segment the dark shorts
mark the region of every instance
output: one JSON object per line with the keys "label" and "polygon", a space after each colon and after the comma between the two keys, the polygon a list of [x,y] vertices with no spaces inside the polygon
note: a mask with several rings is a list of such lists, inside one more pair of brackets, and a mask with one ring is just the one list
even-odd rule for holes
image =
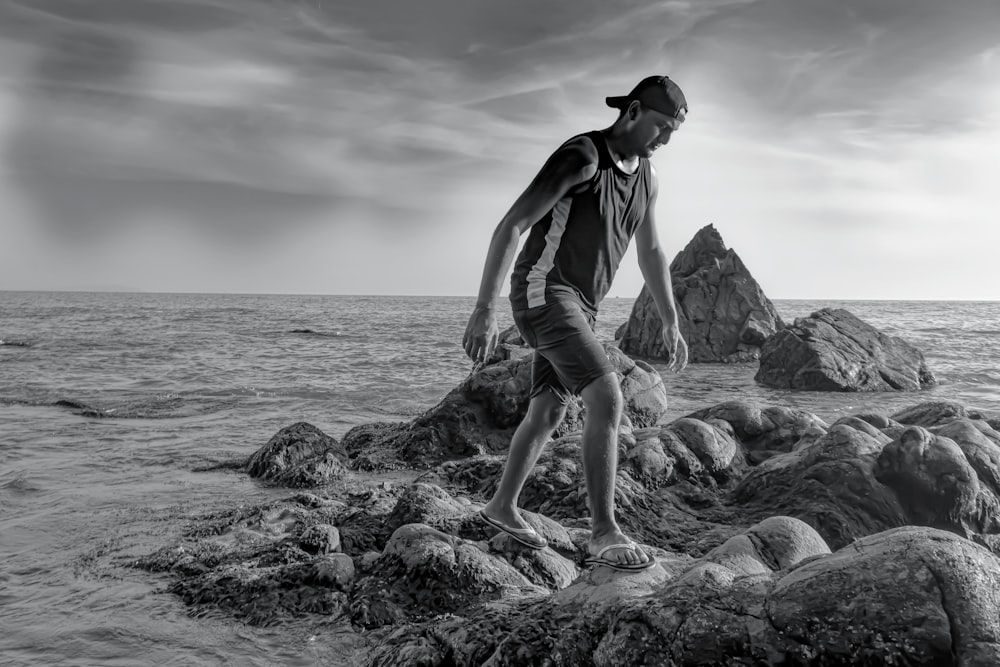
{"label": "dark shorts", "polygon": [[564,404],[580,393],[591,381],[615,371],[602,345],[594,333],[595,318],[573,301],[557,301],[538,307],[513,311],[513,319],[526,344],[534,348],[531,398],[549,388]]}

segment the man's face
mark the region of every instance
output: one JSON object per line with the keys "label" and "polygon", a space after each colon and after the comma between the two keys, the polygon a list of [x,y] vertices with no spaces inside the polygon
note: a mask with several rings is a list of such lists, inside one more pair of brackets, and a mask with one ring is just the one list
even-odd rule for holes
{"label": "man's face", "polygon": [[642,157],[648,158],[659,148],[667,144],[673,132],[679,129],[682,121],[657,111],[641,106],[632,128],[632,135],[637,154]]}

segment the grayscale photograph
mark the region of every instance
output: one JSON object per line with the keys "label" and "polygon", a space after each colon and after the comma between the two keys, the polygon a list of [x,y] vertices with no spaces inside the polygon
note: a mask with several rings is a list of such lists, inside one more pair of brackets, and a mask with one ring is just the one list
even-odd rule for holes
{"label": "grayscale photograph", "polygon": [[1000,26],[998,0],[0,0],[0,664],[6,666],[667,667],[1000,667]]}

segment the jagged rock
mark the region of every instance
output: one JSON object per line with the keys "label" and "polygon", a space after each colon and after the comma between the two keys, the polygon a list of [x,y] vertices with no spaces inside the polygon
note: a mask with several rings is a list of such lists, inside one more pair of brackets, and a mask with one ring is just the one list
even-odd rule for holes
{"label": "jagged rock", "polygon": [[844,309],[825,308],[806,318],[799,318],[790,326],[770,337],[762,348],[759,369],[754,379],[759,383],[773,388],[827,391],[911,391],[935,384],[936,380],[926,364],[922,352],[901,338],[886,335]]}
{"label": "jagged rock", "polygon": [[[529,399],[531,358],[524,357],[487,366],[472,375],[449,393],[438,405],[408,424],[357,427],[344,435],[343,444],[358,468],[368,470],[402,467],[429,467],[445,460],[506,451],[515,429],[526,413]],[[637,426],[653,425],[665,412],[667,407],[666,392],[659,374],[647,363],[634,361],[614,346],[608,345],[605,349],[619,378],[624,398],[624,410],[629,422]],[[577,398],[569,406],[566,417],[556,432],[557,436],[582,428],[582,402]]]}
{"label": "jagged rock", "polygon": [[[734,250],[727,249],[714,226],[708,225],[700,230],[670,264],[671,279],[682,334],[688,345],[690,362],[741,362],[758,359],[764,340],[784,326],[780,316]],[[630,354],[657,359],[665,359],[661,321],[650,293],[644,285],[635,303],[628,321],[616,332],[622,350]]]}
{"label": "jagged rock", "polygon": [[314,426],[305,422],[298,422],[282,429],[247,460],[244,469],[251,477],[293,488],[313,487],[324,484],[343,476],[347,459],[346,453],[336,440]]}

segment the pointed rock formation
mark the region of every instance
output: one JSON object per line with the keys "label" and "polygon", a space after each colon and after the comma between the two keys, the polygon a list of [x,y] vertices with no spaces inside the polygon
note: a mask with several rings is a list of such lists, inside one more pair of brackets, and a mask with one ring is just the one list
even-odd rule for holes
{"label": "pointed rock formation", "polygon": [[[726,248],[719,233],[711,224],[700,230],[671,263],[670,272],[682,333],[689,347],[690,362],[744,362],[759,358],[760,348],[767,337],[785,327],[772,304],[734,250]],[[618,332],[621,349],[628,354],[656,359],[665,359],[661,321],[650,293],[644,285],[636,301],[628,321]]]}

